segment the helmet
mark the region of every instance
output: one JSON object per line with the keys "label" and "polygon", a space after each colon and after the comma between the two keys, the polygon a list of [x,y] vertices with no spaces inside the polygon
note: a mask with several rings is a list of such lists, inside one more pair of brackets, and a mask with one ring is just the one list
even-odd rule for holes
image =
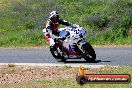
{"label": "helmet", "polygon": [[59,13],[58,15],[57,11],[54,11],[50,12],[50,17],[49,18],[59,17]]}

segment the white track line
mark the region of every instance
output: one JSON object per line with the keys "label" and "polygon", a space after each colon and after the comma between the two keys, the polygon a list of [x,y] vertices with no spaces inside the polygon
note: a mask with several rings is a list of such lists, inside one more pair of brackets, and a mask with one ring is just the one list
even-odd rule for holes
{"label": "white track line", "polygon": [[58,63],[60,64],[56,63],[0,63],[0,65],[7,65],[11,64],[21,66],[64,66],[75,67],[84,66],[84,67],[97,68],[104,67],[106,65],[93,65],[79,64],[64,64]]}

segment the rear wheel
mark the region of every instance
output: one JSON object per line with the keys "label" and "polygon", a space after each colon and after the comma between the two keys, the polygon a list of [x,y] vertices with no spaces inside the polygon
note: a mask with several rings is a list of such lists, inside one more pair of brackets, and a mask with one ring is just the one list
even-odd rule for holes
{"label": "rear wheel", "polygon": [[66,60],[59,52],[55,46],[54,47],[50,47],[50,51],[53,57],[59,62],[65,62]]}
{"label": "rear wheel", "polygon": [[91,62],[95,62],[96,56],[95,52],[93,48],[89,43],[84,43],[86,44],[82,45],[82,48],[84,52],[83,51],[83,56],[86,61]]}

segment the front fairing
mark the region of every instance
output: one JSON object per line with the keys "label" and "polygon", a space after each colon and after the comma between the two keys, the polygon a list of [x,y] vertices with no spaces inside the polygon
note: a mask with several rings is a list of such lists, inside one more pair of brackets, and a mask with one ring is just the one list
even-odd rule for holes
{"label": "front fairing", "polygon": [[66,38],[69,34],[69,32],[68,31],[62,30],[61,32],[60,30],[59,36],[62,38]]}

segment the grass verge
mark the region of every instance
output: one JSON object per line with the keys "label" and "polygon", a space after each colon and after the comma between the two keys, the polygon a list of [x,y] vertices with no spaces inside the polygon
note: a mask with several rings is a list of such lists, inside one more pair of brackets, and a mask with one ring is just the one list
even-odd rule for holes
{"label": "grass verge", "polygon": [[132,44],[132,6],[132,0],[80,0],[47,0],[0,0],[0,47],[7,47],[36,46],[45,46],[46,42],[41,29],[42,29],[46,26],[45,23],[48,18],[49,14],[52,10],[56,10],[60,13],[60,17],[74,24],[78,24],[85,28],[88,32],[87,41],[91,43],[91,44],[100,45],[109,45],[113,44],[120,45],[125,45]]}
{"label": "grass verge", "polygon": [[[0,70],[0,79],[1,81],[2,77],[7,77],[8,74],[8,78],[10,78],[9,75],[12,75],[12,78],[10,79],[5,79],[6,82],[0,84],[0,88],[132,88],[132,82],[131,82],[128,84],[87,84],[82,86],[78,85],[75,79],[76,71],[77,73],[77,68],[67,67],[37,67],[19,66],[10,65],[6,66],[2,66]],[[130,74],[132,77],[132,66],[115,66],[117,67],[111,66],[104,66],[106,67],[94,68],[88,68],[88,74]],[[20,79],[21,78],[25,76],[26,76],[27,80],[31,75],[32,77],[32,79],[28,81],[15,83],[9,83],[11,79],[12,81],[15,74],[15,80],[19,81],[19,78],[18,80],[17,75]],[[36,75],[38,76],[36,78],[35,74]],[[27,76],[25,75],[28,74]],[[34,76],[32,76],[33,74]],[[46,75],[43,75],[44,74]]]}

